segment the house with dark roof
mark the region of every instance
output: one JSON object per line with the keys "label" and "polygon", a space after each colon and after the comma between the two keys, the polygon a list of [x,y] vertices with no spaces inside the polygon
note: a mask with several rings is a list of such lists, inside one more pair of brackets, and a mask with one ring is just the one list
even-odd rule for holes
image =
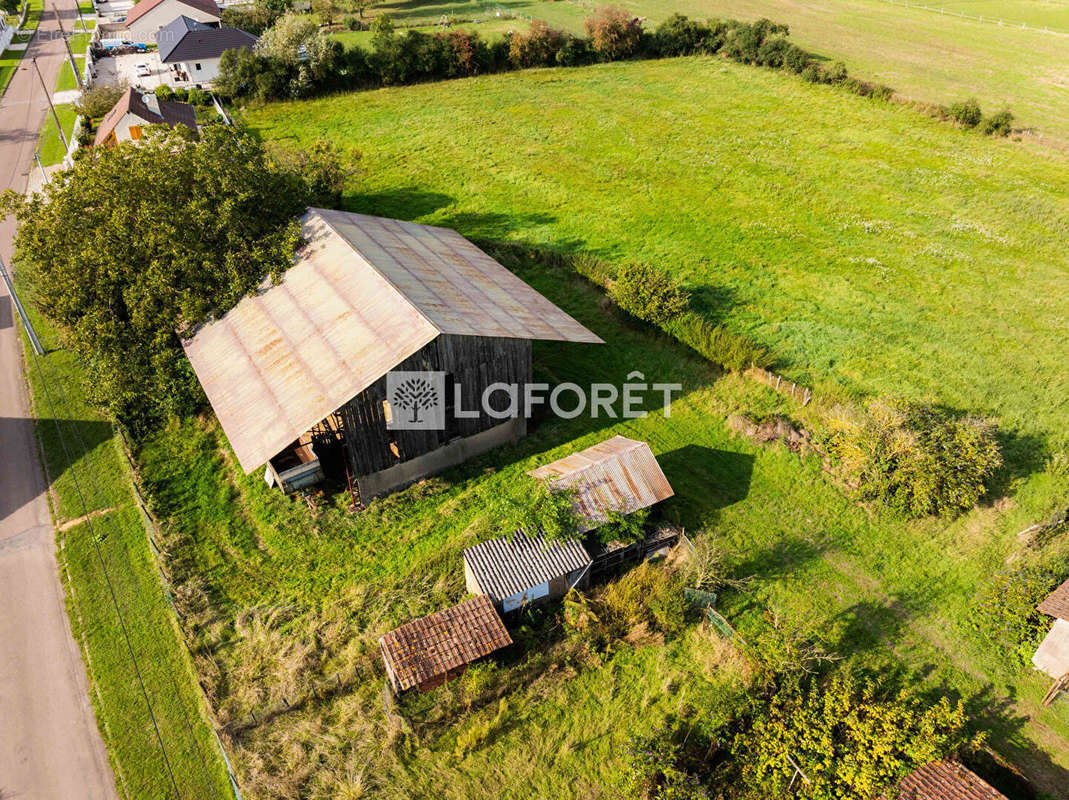
{"label": "house with dark roof", "polygon": [[214,0],[140,0],[127,13],[125,21],[127,31],[125,39],[148,45],[155,43],[155,34],[178,17],[183,15],[204,24],[217,25],[221,22],[220,8]]}
{"label": "house with dark roof", "polygon": [[196,133],[198,129],[194,107],[187,103],[160,100],[152,93],[143,93],[130,86],[99,124],[94,140],[94,146],[112,146],[121,142],[141,140],[145,127],[151,125],[186,126]]}
{"label": "house with dark roof", "polygon": [[205,24],[185,15],[176,18],[155,33],[160,61],[171,68],[175,84],[190,83],[198,86],[210,83],[218,76],[221,56],[226,50],[252,49],[258,40],[255,36],[237,28]]}
{"label": "house with dark roof", "polygon": [[381,637],[380,648],[390,685],[397,693],[413,688],[423,691],[436,687],[459,675],[472,663],[511,644],[512,640],[501,619],[488,598],[477,596],[458,605],[409,622]]}
{"label": "house with dark roof", "polygon": [[507,384],[521,397],[532,380],[532,340],[600,344],[602,340],[457,232],[448,229],[333,210],[310,208],[300,223],[304,244],[278,284],[267,283],[220,318],[183,334],[185,352],[245,473],[264,468],[267,482],[295,467],[314,473],[313,461],[288,459],[288,452],[309,442],[316,453],[344,450],[337,462],[362,496],[371,497],[414,482],[526,435],[526,417],[500,395],[483,400],[499,384]]}
{"label": "house with dark roof", "polygon": [[487,596],[502,613],[545,603],[562,597],[573,588],[586,589],[591,558],[582,544],[575,540],[547,540],[542,533],[531,537],[518,530],[513,536],[493,539],[465,549],[463,553],[466,587],[471,594]]}

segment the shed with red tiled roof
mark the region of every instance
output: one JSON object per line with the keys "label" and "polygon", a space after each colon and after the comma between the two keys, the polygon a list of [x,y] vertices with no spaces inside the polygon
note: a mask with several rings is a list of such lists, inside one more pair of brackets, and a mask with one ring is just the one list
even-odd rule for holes
{"label": "shed with red tiled roof", "polygon": [[489,598],[480,595],[458,605],[412,621],[380,637],[380,646],[390,684],[397,693],[414,687],[425,691],[440,685],[462,673],[469,664],[511,644],[512,640]]}
{"label": "shed with red tiled roof", "polygon": [[951,760],[944,760],[930,763],[916,770],[901,781],[897,791],[897,800],[1008,800],[1005,796],[957,761]]}

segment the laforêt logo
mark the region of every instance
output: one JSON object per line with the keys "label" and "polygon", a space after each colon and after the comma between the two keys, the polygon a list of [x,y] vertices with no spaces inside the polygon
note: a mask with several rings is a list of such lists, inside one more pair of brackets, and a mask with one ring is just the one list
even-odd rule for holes
{"label": "lafor\u00eat logo", "polygon": [[405,371],[392,371],[387,374],[387,397],[389,405],[389,415],[386,427],[391,430],[443,430],[445,426],[445,372]]}

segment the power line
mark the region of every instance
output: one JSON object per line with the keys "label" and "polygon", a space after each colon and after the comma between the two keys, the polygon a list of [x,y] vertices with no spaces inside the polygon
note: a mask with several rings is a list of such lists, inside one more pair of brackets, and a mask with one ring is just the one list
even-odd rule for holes
{"label": "power line", "polygon": [[41,359],[34,350],[34,361],[65,458],[75,487],[97,558],[103,572],[113,606],[117,614],[127,649],[129,653],[144,701],[146,705],[176,799],[182,800],[177,784],[145,685],[122,612],[93,527],[92,521],[82,488],[56,412],[56,408],[41,363]]}

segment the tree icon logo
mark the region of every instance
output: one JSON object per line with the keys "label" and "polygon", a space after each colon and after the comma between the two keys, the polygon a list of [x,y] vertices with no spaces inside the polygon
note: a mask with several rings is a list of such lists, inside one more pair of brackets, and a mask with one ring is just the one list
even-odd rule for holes
{"label": "tree icon logo", "polygon": [[387,425],[388,429],[426,430],[444,430],[444,372],[389,372],[387,376],[387,395],[390,412]]}

